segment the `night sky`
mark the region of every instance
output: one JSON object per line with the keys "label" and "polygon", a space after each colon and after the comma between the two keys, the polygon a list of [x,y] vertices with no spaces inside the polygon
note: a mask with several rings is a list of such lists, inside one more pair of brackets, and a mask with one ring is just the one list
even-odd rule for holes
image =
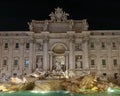
{"label": "night sky", "polygon": [[32,19],[39,20],[50,19],[49,16],[50,13],[55,11],[53,10],[58,7],[58,6],[64,10],[65,12],[70,14],[70,15],[68,19],[74,19],[76,20],[87,19],[89,24],[89,30],[120,30],[120,1],[118,0],[31,0],[33,1],[27,0],[22,1],[20,0],[15,0],[17,1],[9,0],[0,0],[0,28],[1,32],[2,30],[9,31],[7,30],[14,31],[28,30],[28,27],[27,22],[31,21]]}

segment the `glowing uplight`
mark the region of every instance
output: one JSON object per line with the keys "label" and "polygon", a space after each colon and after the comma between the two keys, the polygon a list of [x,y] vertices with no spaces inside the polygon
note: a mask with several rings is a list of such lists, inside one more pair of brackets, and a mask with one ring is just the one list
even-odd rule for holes
{"label": "glowing uplight", "polygon": [[33,90],[32,89],[31,93],[41,93],[39,91]]}
{"label": "glowing uplight", "polygon": [[107,91],[110,93],[114,92],[113,88],[112,90],[110,86]]}
{"label": "glowing uplight", "polygon": [[31,93],[37,93],[35,94],[40,93],[44,94],[50,92],[48,91],[40,91],[32,90]]}
{"label": "glowing uplight", "polygon": [[10,91],[7,93],[12,93],[16,91]]}
{"label": "glowing uplight", "polygon": [[63,92],[66,94],[71,93],[68,91]]}
{"label": "glowing uplight", "polygon": [[40,93],[44,94],[50,92],[48,91],[41,91]]}

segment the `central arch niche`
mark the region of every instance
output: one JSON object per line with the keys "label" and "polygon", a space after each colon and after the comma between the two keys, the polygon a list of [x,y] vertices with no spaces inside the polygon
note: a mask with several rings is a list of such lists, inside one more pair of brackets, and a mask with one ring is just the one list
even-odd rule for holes
{"label": "central arch niche", "polygon": [[54,53],[59,54],[64,54],[66,50],[64,46],[62,44],[58,44],[54,46],[52,50]]}
{"label": "central arch niche", "polygon": [[65,62],[65,53],[66,49],[65,45],[61,43],[59,43],[55,44],[52,48],[53,54],[54,52],[53,58],[52,62],[53,60],[53,68],[52,69],[59,71],[62,69],[64,71],[66,69]]}

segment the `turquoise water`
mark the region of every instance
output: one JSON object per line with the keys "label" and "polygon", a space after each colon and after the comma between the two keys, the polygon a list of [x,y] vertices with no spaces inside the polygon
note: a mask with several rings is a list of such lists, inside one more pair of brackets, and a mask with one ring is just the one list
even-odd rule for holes
{"label": "turquoise water", "polygon": [[85,95],[79,94],[72,94],[66,91],[56,91],[46,92],[42,92],[40,93],[36,91],[24,91],[20,92],[16,92],[6,93],[2,93],[1,91],[0,96],[120,96],[120,92],[119,94],[117,93],[109,93],[105,92],[103,93],[89,94]]}

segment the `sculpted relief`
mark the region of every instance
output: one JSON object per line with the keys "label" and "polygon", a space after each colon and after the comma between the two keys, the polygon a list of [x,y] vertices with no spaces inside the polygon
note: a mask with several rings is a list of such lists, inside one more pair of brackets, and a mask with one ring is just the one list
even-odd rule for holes
{"label": "sculpted relief", "polygon": [[36,43],[36,50],[41,51],[42,51],[43,47],[42,43]]}
{"label": "sculpted relief", "polygon": [[75,50],[78,51],[82,51],[82,43],[76,43],[75,46]]}
{"label": "sculpted relief", "polygon": [[67,16],[69,16],[69,14],[64,12],[62,9],[63,8],[59,8],[59,7],[55,9],[55,13],[51,12],[51,14],[49,15],[51,19],[52,22],[54,22],[57,21],[55,22],[67,21]]}

